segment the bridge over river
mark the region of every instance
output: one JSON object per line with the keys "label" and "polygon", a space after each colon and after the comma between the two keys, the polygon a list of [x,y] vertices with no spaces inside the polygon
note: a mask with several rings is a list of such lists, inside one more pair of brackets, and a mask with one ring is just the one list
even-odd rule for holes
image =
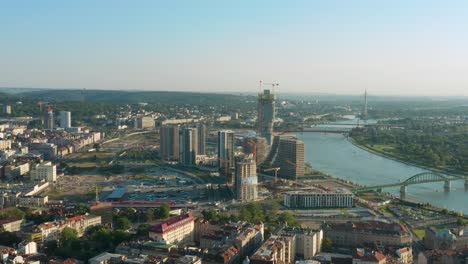
{"label": "bridge over river", "polygon": [[465,180],[465,188],[468,188],[468,176],[448,175],[432,172],[423,172],[425,173],[420,173],[412,176],[404,181],[395,183],[358,187],[353,189],[353,192],[356,193],[373,190],[381,190],[385,188],[400,187],[400,194],[403,199],[406,195],[408,186],[411,185],[438,182],[444,182],[444,191],[448,192],[451,188],[451,181],[458,180]]}

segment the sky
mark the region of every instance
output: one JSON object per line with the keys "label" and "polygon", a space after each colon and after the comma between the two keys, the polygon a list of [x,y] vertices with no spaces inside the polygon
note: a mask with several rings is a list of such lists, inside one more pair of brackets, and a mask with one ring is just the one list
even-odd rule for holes
{"label": "sky", "polygon": [[279,93],[307,93],[362,94],[366,88],[373,95],[428,95],[468,96],[468,1],[398,0],[339,0],[305,1],[247,0],[226,1],[218,0],[137,0],[82,0],[78,1],[48,0],[16,0],[12,1],[0,1],[0,87],[26,87],[190,91],[211,92],[257,92],[259,80],[279,82]]}

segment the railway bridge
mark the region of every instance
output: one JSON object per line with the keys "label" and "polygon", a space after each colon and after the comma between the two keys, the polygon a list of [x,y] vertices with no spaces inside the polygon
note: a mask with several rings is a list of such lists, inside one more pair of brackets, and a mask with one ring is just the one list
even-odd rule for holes
{"label": "railway bridge", "polygon": [[468,188],[468,176],[448,175],[432,172],[423,172],[425,173],[420,173],[412,176],[404,181],[396,183],[385,184],[372,186],[366,186],[354,188],[352,192],[356,193],[373,190],[378,190],[380,191],[385,188],[400,187],[400,195],[403,199],[406,195],[409,185],[413,185],[420,184],[438,182],[444,182],[444,191],[449,192],[451,188],[451,181],[458,180],[465,180],[465,188]]}

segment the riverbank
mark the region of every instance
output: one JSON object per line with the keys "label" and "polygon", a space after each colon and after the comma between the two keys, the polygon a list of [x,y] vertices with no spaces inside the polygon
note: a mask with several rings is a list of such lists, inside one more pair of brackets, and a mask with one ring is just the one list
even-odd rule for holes
{"label": "riverbank", "polygon": [[355,146],[361,149],[376,155],[389,159],[408,165],[417,167],[426,170],[437,173],[445,174],[454,176],[459,177],[464,177],[464,175],[458,174],[451,171],[444,170],[434,167],[428,166],[425,164],[415,161],[409,161],[400,156],[396,155],[373,148],[369,146],[365,145],[359,143],[351,137],[347,137],[348,141]]}

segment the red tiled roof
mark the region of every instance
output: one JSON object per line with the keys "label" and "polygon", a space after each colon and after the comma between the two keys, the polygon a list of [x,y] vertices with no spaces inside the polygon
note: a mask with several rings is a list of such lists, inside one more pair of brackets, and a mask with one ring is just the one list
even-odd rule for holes
{"label": "red tiled roof", "polygon": [[0,225],[9,224],[7,223],[15,222],[21,220],[22,220],[22,218],[16,217],[12,218],[9,218],[0,220]]}
{"label": "red tiled roof", "polygon": [[173,230],[192,221],[196,220],[195,219],[191,213],[185,215],[170,219],[167,221],[154,226],[153,227],[151,231],[157,233],[165,233]]}

